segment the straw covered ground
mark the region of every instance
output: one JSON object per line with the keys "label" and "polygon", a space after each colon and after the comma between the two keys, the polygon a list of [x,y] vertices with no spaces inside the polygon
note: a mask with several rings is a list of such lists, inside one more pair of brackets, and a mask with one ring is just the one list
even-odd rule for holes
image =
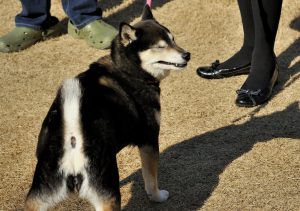
{"label": "straw covered ground", "polygon": [[[197,66],[209,64],[216,59],[224,60],[238,50],[241,45],[243,37],[242,27],[237,2],[233,0],[187,0],[160,0],[155,2],[153,12],[157,19],[171,30],[178,44],[192,53],[192,59],[185,71],[172,74],[161,83],[162,118],[161,122],[159,179],[161,187],[169,191],[171,197],[166,203],[158,204],[149,202],[143,189],[143,185],[137,148],[126,148],[119,153],[118,159],[122,200],[122,209],[129,210],[300,210],[300,113],[299,108],[300,90],[300,0],[284,1],[281,19],[275,49],[281,70],[279,86],[276,87],[274,96],[269,103],[255,108],[237,108],[234,104],[235,90],[240,88],[247,76],[241,76],[219,80],[207,80],[199,78],[195,72]],[[21,210],[31,183],[36,162],[35,151],[39,129],[60,84],[63,80],[86,70],[89,64],[109,52],[90,48],[84,41],[73,39],[65,33],[62,36],[39,43],[27,50],[18,53],[0,54],[0,210]],[[110,1],[101,0],[100,4],[104,10],[105,19],[116,26],[122,21],[137,21],[145,1],[138,0]],[[14,17],[21,9],[20,1],[0,0],[0,14],[1,20],[0,35],[5,34],[14,27]],[[54,210],[93,210],[87,202],[72,195],[70,199],[56,206]],[[51,12],[60,19],[63,27],[68,22],[58,0],[53,0]]]}

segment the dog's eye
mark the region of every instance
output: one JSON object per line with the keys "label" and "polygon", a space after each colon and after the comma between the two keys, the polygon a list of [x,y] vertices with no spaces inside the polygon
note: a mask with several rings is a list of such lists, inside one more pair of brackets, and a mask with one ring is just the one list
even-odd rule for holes
{"label": "dog's eye", "polygon": [[163,49],[167,47],[168,46],[162,45],[159,45],[152,47],[158,49]]}

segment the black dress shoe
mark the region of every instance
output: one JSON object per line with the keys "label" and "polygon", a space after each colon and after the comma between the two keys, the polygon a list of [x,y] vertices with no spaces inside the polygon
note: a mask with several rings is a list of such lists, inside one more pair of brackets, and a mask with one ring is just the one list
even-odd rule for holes
{"label": "black dress shoe", "polygon": [[208,79],[219,79],[227,77],[236,76],[234,75],[248,74],[250,71],[251,64],[248,64],[244,66],[239,67],[235,67],[227,69],[223,68],[219,68],[220,63],[219,60],[216,60],[211,66],[207,67],[199,67],[196,72],[201,77]]}
{"label": "black dress shoe", "polygon": [[237,90],[237,97],[235,102],[237,106],[242,107],[253,107],[262,104],[268,100],[271,96],[273,88],[276,84],[278,80],[279,70],[278,66],[276,63],[275,68],[271,80],[270,80],[268,85],[266,88],[262,89],[255,90],[255,91],[247,89],[243,89]]}

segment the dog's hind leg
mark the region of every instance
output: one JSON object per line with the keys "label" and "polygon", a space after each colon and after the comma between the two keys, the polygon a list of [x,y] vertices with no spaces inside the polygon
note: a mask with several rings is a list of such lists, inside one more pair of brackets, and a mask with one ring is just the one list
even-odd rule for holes
{"label": "dog's hind leg", "polygon": [[94,155],[90,155],[89,159],[94,162],[91,162],[89,167],[86,172],[88,174],[83,176],[87,178],[82,184],[79,194],[80,197],[88,200],[94,207],[96,211],[121,211],[121,206],[119,184],[119,178],[117,164],[116,159],[114,153],[104,153],[104,156],[101,152],[99,153],[94,153]]}
{"label": "dog's hind leg", "polygon": [[57,191],[51,192],[39,192],[33,191],[29,193],[26,199],[25,204],[24,211],[46,211],[48,208],[52,207],[56,204],[63,200],[67,195],[66,187],[61,187],[56,190]]}
{"label": "dog's hind leg", "polygon": [[65,190],[63,190],[67,188],[60,187],[62,188],[57,189],[55,192],[42,194],[37,193],[35,194],[29,194],[26,199],[25,204],[24,211],[46,211],[48,208],[52,207],[56,204],[63,200],[66,196],[67,195]]}
{"label": "dog's hind leg", "polygon": [[139,147],[142,165],[142,172],[145,184],[145,189],[150,200],[158,202],[162,202],[167,200],[169,196],[169,192],[165,190],[159,190],[158,186],[157,175],[159,156],[159,151],[153,147],[151,146],[141,146],[143,147]]}
{"label": "dog's hind leg", "polygon": [[38,163],[36,169],[33,180],[32,185],[26,199],[25,204],[24,211],[44,211],[66,198],[67,192],[66,182],[63,177],[59,172],[55,173],[47,170]]}
{"label": "dog's hind leg", "polygon": [[120,205],[120,201],[115,197],[111,196],[107,196],[103,197],[99,196],[97,192],[93,191],[90,188],[90,192],[87,197],[85,197],[94,207],[96,211],[119,211],[121,210]]}

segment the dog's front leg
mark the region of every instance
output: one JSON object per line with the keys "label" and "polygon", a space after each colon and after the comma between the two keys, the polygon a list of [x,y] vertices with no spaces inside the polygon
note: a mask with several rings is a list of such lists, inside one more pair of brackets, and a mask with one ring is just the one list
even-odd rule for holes
{"label": "dog's front leg", "polygon": [[162,202],[167,200],[169,196],[169,192],[165,190],[159,190],[158,186],[157,175],[159,156],[159,151],[153,147],[151,146],[141,146],[143,147],[139,147],[142,165],[142,172],[145,184],[145,189],[150,200],[158,202]]}

